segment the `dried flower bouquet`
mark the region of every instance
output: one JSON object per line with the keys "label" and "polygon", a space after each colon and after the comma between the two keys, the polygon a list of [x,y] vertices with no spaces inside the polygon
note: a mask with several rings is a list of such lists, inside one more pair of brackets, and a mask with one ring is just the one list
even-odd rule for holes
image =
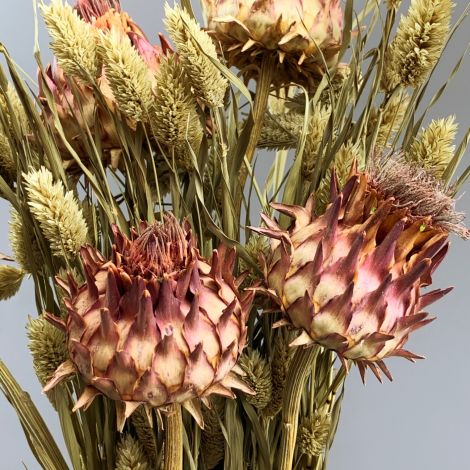
{"label": "dried flower bouquet", "polygon": [[189,0],[165,8],[166,35],[154,45],[116,0],[76,0],[73,6],[60,0],[42,2],[41,11],[51,38],[54,63],[44,66],[38,54],[38,89],[31,93],[4,47],[7,68],[0,71],[0,195],[11,204],[10,235],[12,257],[4,256],[0,272],[0,298],[15,296],[25,275],[34,280],[38,316],[28,323],[29,346],[37,377],[60,419],[68,456],[62,455],[38,411],[1,361],[0,388],[16,410],[33,453],[44,469],[246,469],[325,469],[337,427],[347,373],[392,377],[385,362],[395,355],[413,361],[422,357],[405,348],[410,334],[433,320],[425,310],[450,290],[430,288],[432,275],[447,254],[449,235],[470,238],[454,200],[470,172],[470,166],[456,177],[470,134],[456,146],[457,125],[453,115],[422,124],[444,89],[429,99],[425,93],[444,48],[470,9],[452,24],[453,4],[448,0],[413,0],[399,19],[400,1],[366,2],[362,11],[353,0],[202,0],[206,24],[200,27]]}

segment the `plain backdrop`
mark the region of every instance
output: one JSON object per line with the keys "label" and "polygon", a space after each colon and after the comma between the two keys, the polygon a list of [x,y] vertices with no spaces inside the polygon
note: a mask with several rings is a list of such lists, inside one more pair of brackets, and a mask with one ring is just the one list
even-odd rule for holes
{"label": "plain backdrop", "polygon": [[[455,286],[455,290],[443,300],[429,309],[439,317],[434,323],[413,335],[408,347],[414,351],[426,355],[427,359],[414,365],[403,360],[390,360],[388,364],[395,378],[393,383],[379,384],[371,375],[366,386],[362,385],[356,369],[348,376],[341,421],[330,458],[330,470],[457,470],[469,468],[468,446],[470,442],[470,383],[467,358],[469,345],[470,319],[468,310],[470,295],[469,282],[470,244],[453,238],[450,253],[435,276],[434,283],[436,287]],[[32,282],[25,281],[17,297],[0,305],[0,358],[8,365],[23,388],[30,393],[60,445],[64,449],[57,417],[41,391],[33,371],[27,345],[25,326],[29,315],[36,316]],[[20,67],[33,78],[36,72],[33,57],[34,35],[33,0],[0,0],[0,40],[8,49]],[[29,449],[14,411],[0,394],[0,470],[32,469],[39,468]],[[469,92],[470,66],[467,61],[433,110],[431,117],[445,117],[451,114],[456,114],[461,127],[459,136],[463,135],[470,124],[470,96]],[[163,2],[159,0],[123,0],[123,6],[155,42],[158,32],[163,30],[162,22]],[[470,41],[470,24],[468,20],[450,45],[445,58],[432,82],[437,88],[446,78]],[[8,205],[0,200],[0,251],[10,253],[7,234]],[[48,38],[41,23],[39,34],[39,42],[45,61],[51,57],[47,49]],[[470,213],[470,195],[464,194],[458,202],[458,209]],[[458,0],[456,15],[462,11],[466,2]],[[470,164],[470,154],[464,157],[464,165]],[[410,2],[405,0],[402,6],[407,7]]]}

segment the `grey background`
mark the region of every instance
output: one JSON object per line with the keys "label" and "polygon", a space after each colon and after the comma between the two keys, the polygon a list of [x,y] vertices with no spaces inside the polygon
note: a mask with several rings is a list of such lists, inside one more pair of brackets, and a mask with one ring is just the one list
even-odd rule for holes
{"label": "grey background", "polygon": [[[470,442],[470,382],[467,359],[470,327],[468,304],[470,296],[468,267],[470,263],[470,245],[454,238],[450,253],[435,276],[434,285],[440,287],[453,285],[456,289],[443,300],[431,307],[431,313],[438,314],[438,320],[413,336],[409,344],[411,350],[426,355],[427,359],[414,365],[403,360],[390,360],[388,364],[395,378],[393,383],[380,384],[370,376],[366,387],[362,386],[355,368],[348,378],[341,422],[330,459],[330,470],[432,470],[469,468],[468,446]],[[26,281],[17,297],[0,305],[0,356],[10,368],[19,382],[32,396],[62,448],[64,448],[56,415],[43,395],[34,374],[26,344],[25,324],[29,315],[36,315],[31,281]],[[32,54],[34,42],[34,18],[31,0],[0,0],[0,41],[5,44],[19,65],[31,76],[35,76],[35,67]],[[39,468],[28,447],[15,413],[5,399],[0,394],[0,470],[23,469],[23,462],[30,470]],[[470,65],[468,60],[432,113],[432,117],[444,117],[455,113],[461,126],[460,137],[470,125],[470,102],[469,93]],[[161,19],[164,4],[159,0],[123,0],[123,5],[154,41],[157,32],[163,30]],[[470,26],[468,21],[453,41],[433,83],[436,87],[444,80],[470,41]],[[8,207],[4,201],[0,201],[0,251],[9,252],[7,233]],[[49,55],[47,51],[48,38],[41,25],[39,39],[45,62]],[[458,208],[470,214],[470,195],[464,194],[459,201]],[[459,0],[456,13],[463,11],[465,2]],[[466,164],[470,163],[470,154],[463,159]]]}

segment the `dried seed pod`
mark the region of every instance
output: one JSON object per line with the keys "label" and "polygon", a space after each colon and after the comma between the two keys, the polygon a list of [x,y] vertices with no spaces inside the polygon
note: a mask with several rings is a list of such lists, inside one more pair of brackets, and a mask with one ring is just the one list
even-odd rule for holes
{"label": "dried seed pod", "polygon": [[301,421],[300,424],[297,437],[297,444],[299,451],[303,454],[313,457],[317,457],[321,455],[326,446],[331,426],[331,416],[326,410],[319,410],[311,416],[304,417]]}
{"label": "dried seed pod", "polygon": [[48,322],[43,316],[36,319],[30,319],[27,327],[29,340],[28,347],[33,358],[33,366],[40,383],[44,386],[53,376],[55,371],[62,363],[68,359],[68,353],[66,343],[66,337],[64,333],[56,328]]}
{"label": "dried seed pod", "polygon": [[116,470],[151,470],[152,468],[140,442],[128,433],[127,435],[123,436],[117,447],[116,458]]}
{"label": "dried seed pod", "polygon": [[177,5],[172,8],[166,3],[165,8],[165,23],[170,36],[176,45],[178,54],[187,76],[191,83],[195,95],[206,104],[212,107],[219,107],[223,106],[225,94],[228,87],[228,82],[210,58],[217,60],[217,54],[215,46],[211,38],[185,10]]}
{"label": "dried seed pod", "polygon": [[268,362],[260,354],[257,350],[249,350],[240,357],[239,365],[245,373],[244,380],[256,394],[247,397],[247,401],[260,411],[265,408],[271,400],[272,394],[272,389],[271,368]]}
{"label": "dried seed pod", "polygon": [[12,297],[17,293],[20,288],[25,272],[21,269],[11,266],[2,265],[0,268],[0,300],[6,300]]}
{"label": "dried seed pod", "polygon": [[454,5],[451,0],[412,0],[408,13],[402,17],[395,37],[388,48],[384,62],[384,69],[382,85],[385,90],[391,91],[398,86],[405,87],[409,86],[418,87],[426,80],[440,56],[449,32],[451,19]]}
{"label": "dried seed pod", "polygon": [[42,258],[42,254],[34,233],[26,228],[23,220],[20,214],[13,208],[10,212],[9,231],[9,237],[10,243],[14,256],[15,260],[21,267],[24,271],[31,274],[35,273],[41,269]]}
{"label": "dried seed pod", "polygon": [[210,470],[215,468],[224,457],[225,453],[225,438],[220,423],[224,421],[225,415],[225,399],[221,397],[213,397],[210,402],[211,406],[210,408],[203,408],[203,416],[205,425],[201,438],[201,453],[206,466]]}
{"label": "dried seed pod", "polygon": [[455,138],[459,127],[455,121],[455,116],[451,116],[446,119],[433,120],[428,127],[423,129],[411,146],[410,150],[406,155],[407,159],[417,163],[437,178],[441,178],[454,155],[455,147]]}
{"label": "dried seed pod", "polygon": [[294,351],[289,345],[292,339],[293,339],[289,333],[279,331],[275,336],[271,361],[272,389],[272,397],[270,401],[263,410],[263,416],[270,418],[274,417],[281,410],[283,397],[287,375]]}
{"label": "dried seed pod", "polygon": [[144,449],[147,456],[150,461],[154,461],[157,455],[157,451],[156,438],[154,431],[150,425],[148,416],[143,407],[139,407],[132,415],[131,418],[131,422],[137,436],[139,442]]}
{"label": "dried seed pod", "polygon": [[72,191],[66,191],[61,182],[53,182],[53,176],[51,172],[42,166],[39,170],[34,170],[23,175],[26,190],[28,197],[28,205],[32,214],[39,224],[44,236],[48,241],[52,252],[57,256],[77,256],[81,246],[85,244],[87,240],[88,229],[82,212]]}

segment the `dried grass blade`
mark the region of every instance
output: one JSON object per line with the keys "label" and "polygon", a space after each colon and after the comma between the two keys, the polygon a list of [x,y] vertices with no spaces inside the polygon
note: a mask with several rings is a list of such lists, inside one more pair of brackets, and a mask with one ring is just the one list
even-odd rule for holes
{"label": "dried grass blade", "polygon": [[16,411],[33,453],[41,466],[47,470],[68,470],[68,467],[47,426],[28,394],[22,390],[4,363],[0,359],[0,389]]}

